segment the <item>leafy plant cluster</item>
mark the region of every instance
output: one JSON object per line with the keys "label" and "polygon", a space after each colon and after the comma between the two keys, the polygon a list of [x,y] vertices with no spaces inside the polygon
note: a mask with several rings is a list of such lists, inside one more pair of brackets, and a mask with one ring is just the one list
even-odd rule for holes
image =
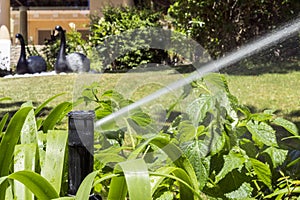
{"label": "leafy plant cluster", "polygon": [[[265,0],[243,1],[239,0],[217,1],[208,0],[204,1],[184,0],[175,0],[169,8],[168,13],[173,19],[172,23],[176,28],[177,30],[185,33],[193,38],[206,49],[207,49],[212,57],[217,58],[229,52],[261,35],[283,25],[283,24],[294,18],[298,17],[300,6],[299,1],[295,0],[278,0],[280,1]],[[274,52],[272,58],[276,59]],[[292,45],[290,42],[286,45]]]}
{"label": "leafy plant cluster", "polygon": [[141,35],[133,31],[136,29],[144,29],[146,33],[148,27],[162,27],[159,21],[162,17],[160,12],[155,12],[151,10],[147,9],[132,8],[128,7],[118,8],[109,7],[102,10],[103,18],[96,15],[91,17],[91,29],[90,42],[95,49],[94,49],[102,63],[104,70],[128,70],[150,62],[159,63],[168,55],[162,50],[150,48],[151,38],[145,38]]}
{"label": "leafy plant cluster", "polygon": [[[300,191],[299,184],[299,137],[297,128],[293,123],[277,116],[272,111],[267,110],[262,113],[251,113],[248,108],[239,104],[237,99],[230,93],[225,77],[219,74],[210,74],[192,83],[193,90],[185,91],[179,99],[184,100],[191,92],[198,95],[178,116],[160,130],[155,129],[156,121],[152,115],[139,108],[129,111],[128,115],[113,119],[95,129],[94,156],[95,160],[94,171],[89,174],[82,183],[75,197],[67,197],[66,174],[67,131],[61,130],[55,130],[55,126],[71,109],[72,105],[68,102],[64,102],[55,107],[45,118],[40,118],[39,114],[42,110],[56,95],[36,108],[29,103],[24,104],[16,114],[8,121],[8,114],[0,120],[1,139],[0,146],[0,191],[1,199],[21,198],[30,200],[35,198],[42,199],[88,199],[91,191],[109,199],[183,199],[296,199]],[[100,120],[134,102],[125,98],[121,94],[111,90],[100,93],[98,86],[98,82],[86,87],[77,103],[94,103],[96,118]],[[170,117],[176,106],[172,104],[167,111],[166,118]]]}

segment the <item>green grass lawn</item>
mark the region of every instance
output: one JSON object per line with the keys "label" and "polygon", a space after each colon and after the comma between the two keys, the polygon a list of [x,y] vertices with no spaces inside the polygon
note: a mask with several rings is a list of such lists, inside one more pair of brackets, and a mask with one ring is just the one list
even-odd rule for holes
{"label": "green grass lawn", "polygon": [[[166,85],[183,77],[183,75],[171,73],[168,71],[161,72],[127,73],[116,74],[112,73],[94,75],[90,74],[86,75],[73,75],[75,74],[48,76],[29,78],[0,78],[0,84],[1,90],[0,97],[11,97],[13,101],[4,101],[0,102],[0,110],[1,116],[8,111],[14,111],[19,108],[22,102],[31,100],[35,104],[40,104],[50,97],[59,93],[65,92],[65,95],[61,96],[49,105],[51,107],[63,101],[71,101],[80,95],[81,88],[89,84],[94,81],[99,81],[101,86],[101,92],[111,89],[117,89],[135,100],[139,99],[153,92],[157,89]],[[297,123],[300,122],[300,104],[299,100],[300,94],[300,72],[293,72],[284,74],[266,74],[255,76],[240,76],[226,75],[229,85],[230,91],[238,98],[239,102],[250,107],[254,111],[261,111],[267,109],[272,109],[277,111],[277,113]],[[160,101],[173,101],[175,98],[164,98]],[[174,95],[174,91],[170,92]]]}

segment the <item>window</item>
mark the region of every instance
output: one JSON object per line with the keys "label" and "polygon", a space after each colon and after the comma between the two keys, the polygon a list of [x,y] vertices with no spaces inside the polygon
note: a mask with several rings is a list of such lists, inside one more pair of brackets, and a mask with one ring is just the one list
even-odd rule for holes
{"label": "window", "polygon": [[52,39],[51,38],[51,30],[38,30],[38,44],[40,45],[44,45],[46,40]]}

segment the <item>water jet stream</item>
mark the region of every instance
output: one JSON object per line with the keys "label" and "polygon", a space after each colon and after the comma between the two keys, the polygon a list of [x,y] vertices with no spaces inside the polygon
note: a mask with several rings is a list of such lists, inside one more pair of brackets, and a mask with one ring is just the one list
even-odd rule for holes
{"label": "water jet stream", "polygon": [[266,35],[258,39],[253,42],[243,46],[238,50],[234,51],[226,56],[219,59],[211,62],[202,66],[197,66],[197,62],[192,64],[198,69],[187,77],[174,82],[159,90],[123,108],[95,122],[95,128],[99,127],[104,124],[113,120],[118,117],[124,116],[130,111],[140,107],[141,106],[152,101],[161,96],[186,85],[200,78],[209,73],[218,71],[219,70],[237,62],[254,54],[270,46],[275,44],[292,35],[300,31],[300,18],[297,19],[278,29],[274,32]]}

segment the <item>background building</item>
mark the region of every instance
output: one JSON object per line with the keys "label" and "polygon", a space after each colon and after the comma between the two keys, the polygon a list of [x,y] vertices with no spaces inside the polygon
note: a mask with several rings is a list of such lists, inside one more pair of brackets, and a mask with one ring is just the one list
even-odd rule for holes
{"label": "background building", "polygon": [[89,32],[88,26],[90,22],[89,17],[92,14],[96,14],[101,15],[101,8],[108,6],[130,6],[134,5],[134,0],[42,0],[44,1],[36,0],[11,0],[10,4],[11,6],[11,10],[10,14],[11,18],[10,31],[13,44],[15,42],[14,35],[19,32],[23,34],[25,38],[27,33],[27,39],[29,44],[42,45],[46,39],[50,39],[51,33],[56,25],[61,25],[65,30],[70,30],[70,24],[74,25],[77,31],[81,32],[83,37],[87,36]]}

